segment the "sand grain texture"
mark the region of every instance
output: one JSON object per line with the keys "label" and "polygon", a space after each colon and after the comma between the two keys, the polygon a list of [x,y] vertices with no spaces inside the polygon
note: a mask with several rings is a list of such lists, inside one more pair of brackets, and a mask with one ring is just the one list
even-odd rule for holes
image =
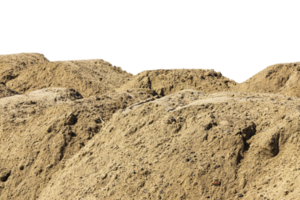
{"label": "sand grain texture", "polygon": [[300,147],[300,103],[298,87],[299,63],[272,65],[243,83],[238,84],[213,70],[195,69],[146,71],[134,76],[102,60],[66,61],[49,62],[42,54],[16,54],[0,56],[0,199],[48,200],[101,199],[135,200],[146,199],[211,199],[226,200],[299,199],[300,190],[298,186],[300,171],[299,151]]}

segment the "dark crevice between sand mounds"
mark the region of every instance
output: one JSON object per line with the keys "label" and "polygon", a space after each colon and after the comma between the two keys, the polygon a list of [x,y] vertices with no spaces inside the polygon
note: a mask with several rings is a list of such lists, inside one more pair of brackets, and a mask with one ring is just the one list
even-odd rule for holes
{"label": "dark crevice between sand mounds", "polygon": [[256,133],[256,126],[253,122],[250,126],[248,126],[237,133],[236,135],[241,135],[242,137],[242,141],[243,143],[242,147],[238,153],[237,158],[237,165],[239,165],[242,161],[250,147],[250,145],[249,141]]}
{"label": "dark crevice between sand mounds", "polygon": [[249,150],[250,146],[250,144],[248,142],[251,138],[252,137],[256,134],[256,126],[253,122],[252,124],[239,132],[238,134],[241,134],[243,139],[244,149],[243,147],[244,152]]}
{"label": "dark crevice between sand mounds", "polygon": [[277,156],[279,153],[279,140],[280,134],[277,134],[275,138],[271,141],[270,145],[272,146],[271,152],[272,156],[273,157]]}
{"label": "dark crevice between sand mounds", "polygon": [[149,77],[147,76],[148,81],[149,89],[152,89],[152,83]]}

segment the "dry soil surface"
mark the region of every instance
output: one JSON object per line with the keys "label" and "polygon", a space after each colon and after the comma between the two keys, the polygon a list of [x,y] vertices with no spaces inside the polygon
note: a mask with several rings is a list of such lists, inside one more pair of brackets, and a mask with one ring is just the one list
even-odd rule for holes
{"label": "dry soil surface", "polygon": [[300,102],[298,89],[298,63],[274,65],[267,68],[242,84],[238,84],[231,80],[212,70],[162,70],[146,71],[134,76],[102,60],[50,62],[41,54],[0,55],[0,125],[0,199],[48,200],[105,199],[133,200],[146,199],[210,199],[219,200],[242,199],[247,200],[274,199],[299,199],[300,191],[298,184],[300,173],[299,155],[300,151]]}

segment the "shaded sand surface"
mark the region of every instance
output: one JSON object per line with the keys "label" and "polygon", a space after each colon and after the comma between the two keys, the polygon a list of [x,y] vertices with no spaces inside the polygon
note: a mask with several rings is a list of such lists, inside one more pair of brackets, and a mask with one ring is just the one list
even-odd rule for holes
{"label": "shaded sand surface", "polygon": [[300,173],[300,103],[298,86],[300,69],[298,63],[279,64],[270,66],[243,83],[239,84],[225,77],[218,71],[202,69],[162,70],[144,71],[134,76],[103,60],[92,60],[51,62],[41,54],[33,53],[0,55],[0,199],[48,200],[101,199],[135,200],[146,199],[203,199],[226,200],[299,199],[300,191],[298,185]]}

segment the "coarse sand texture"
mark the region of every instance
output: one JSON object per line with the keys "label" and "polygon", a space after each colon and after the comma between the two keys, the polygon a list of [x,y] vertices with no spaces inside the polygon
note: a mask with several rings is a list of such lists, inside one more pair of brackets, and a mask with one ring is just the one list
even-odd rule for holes
{"label": "coarse sand texture", "polygon": [[239,199],[248,200],[298,200],[300,195],[299,179],[300,175],[300,63],[277,64],[266,68],[245,82],[240,84],[211,69],[154,70],[141,72],[135,76],[101,59],[73,61],[50,61],[41,54],[33,53],[0,55],[0,199],[7,200],[126,200],[155,199],[185,200],[235,200]]}

